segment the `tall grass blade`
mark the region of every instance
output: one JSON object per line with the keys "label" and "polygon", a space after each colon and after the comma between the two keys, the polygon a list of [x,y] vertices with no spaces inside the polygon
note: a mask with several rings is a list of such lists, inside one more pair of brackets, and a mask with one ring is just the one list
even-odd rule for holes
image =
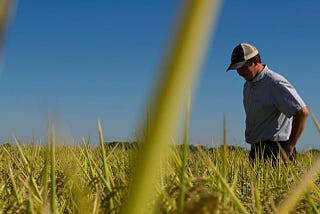
{"label": "tall grass blade", "polygon": [[54,128],[52,128],[51,139],[51,148],[50,153],[51,171],[50,175],[51,181],[50,187],[51,185],[50,203],[51,214],[52,213],[54,214],[57,213],[57,201],[56,184],[55,166],[55,133]]}
{"label": "tall grass blade", "polygon": [[320,125],[313,113],[311,111],[311,116],[314,123],[319,133],[320,133]]}
{"label": "tall grass blade", "polygon": [[17,200],[18,204],[21,204],[22,200],[21,201],[21,196],[19,195],[18,190],[14,177],[15,177],[12,171],[12,169],[10,163],[8,163],[8,171],[9,177],[11,181],[13,189],[14,194]]}
{"label": "tall grass blade", "polygon": [[0,50],[1,52],[4,41],[4,37],[5,32],[9,19],[11,15],[13,4],[16,2],[13,0],[1,0],[0,3]]}
{"label": "tall grass blade", "polygon": [[99,202],[98,204],[99,198],[99,194],[98,191],[95,195],[95,197],[93,207],[92,214],[98,214],[98,206]]}
{"label": "tall grass blade", "polygon": [[112,184],[112,179],[109,179],[110,175],[110,171],[107,164],[107,158],[105,146],[103,136],[100,120],[98,120],[98,130],[99,138],[101,153],[102,153],[101,155],[103,166],[103,174],[104,178],[107,182],[107,187],[109,191],[112,191],[112,187],[113,183]]}
{"label": "tall grass blade", "polygon": [[[226,134],[227,136],[226,127],[226,117],[224,114],[223,127],[223,144],[222,161],[222,175],[226,180],[227,174],[227,138]],[[223,194],[222,200],[224,205],[225,203],[226,205],[227,201],[226,194]]]}
{"label": "tall grass blade", "polygon": [[42,197],[43,201],[42,204],[43,212],[46,213],[48,212],[49,207],[48,184],[49,174],[50,154],[50,146],[49,142],[47,142],[45,147],[44,148],[44,163],[42,171],[42,178],[41,182],[42,188]]}
{"label": "tall grass blade", "polygon": [[[3,53],[2,52],[4,48],[5,37],[5,33],[10,20],[12,17],[13,10],[15,7],[16,0],[0,0],[0,65],[1,65],[3,57]],[[0,67],[0,74],[1,76],[2,68],[2,67]]]}
{"label": "tall grass blade", "polygon": [[226,178],[227,172],[227,141],[226,137],[227,139],[226,124],[226,117],[224,114],[223,127],[223,154],[222,152],[223,156],[223,167],[222,174],[224,178]]}
{"label": "tall grass blade", "polygon": [[[106,187],[106,188],[109,192],[108,193],[112,192],[112,189],[114,185],[112,177],[112,173],[109,168],[107,164],[107,158],[103,136],[100,120],[98,120],[98,130],[100,145],[102,162],[103,164],[103,175]],[[110,210],[114,210],[111,212],[114,213],[115,205],[115,201],[119,202],[118,195],[119,194],[115,194],[115,196],[110,198]],[[115,146],[114,150],[116,148]]]}
{"label": "tall grass blade", "polygon": [[134,178],[126,207],[124,212],[138,214],[146,212],[147,203],[154,194],[154,185],[156,181],[161,160],[164,158],[168,148],[168,144],[172,137],[176,135],[181,115],[180,114],[188,89],[192,87],[196,81],[210,36],[211,29],[216,17],[220,0],[210,0],[198,1],[190,0],[182,2],[185,4],[183,16],[176,35],[172,44],[169,55],[163,66],[164,75],[158,89],[155,94],[151,111],[150,132],[147,136],[139,157],[136,174]]}
{"label": "tall grass blade", "polygon": [[35,194],[36,195],[38,200],[41,200],[41,194],[36,183],[35,178],[34,180],[32,173],[34,172],[30,169],[32,169],[30,162],[30,160],[28,160],[24,152],[23,151],[21,146],[18,140],[14,135],[13,137],[19,152],[22,159],[23,165],[25,169],[27,172],[26,177],[27,177],[29,181],[30,189],[32,189]]}
{"label": "tall grass blade", "polygon": [[[85,158],[86,162],[88,166],[88,169],[91,170],[87,173],[89,173],[93,176],[95,176],[96,173],[95,172],[91,163],[92,163],[90,156],[89,158],[89,153],[90,149],[88,145],[86,144],[85,139],[82,139],[83,144],[82,142],[84,148],[83,150],[83,154]],[[88,174],[87,177],[89,177]]]}
{"label": "tall grass blade", "polygon": [[50,116],[49,114],[48,119],[46,134],[46,143],[44,149],[44,165],[42,171],[42,178],[41,182],[43,190],[42,192],[43,204],[42,211],[43,213],[47,213],[49,209],[49,203],[48,198],[49,200],[48,193],[48,181],[49,175],[50,151]]}
{"label": "tall grass blade", "polygon": [[258,187],[256,185],[252,184],[253,189],[252,190],[254,197],[254,203],[255,207],[258,212],[259,213],[263,213],[263,208],[261,203],[261,199]]}
{"label": "tall grass blade", "polygon": [[29,194],[29,201],[27,209],[27,213],[30,214],[35,214],[36,213],[34,209],[34,204],[32,196],[32,194]]}
{"label": "tall grass blade", "polygon": [[190,116],[191,96],[191,92],[189,92],[189,95],[187,101],[187,106],[185,123],[184,132],[183,146],[182,157],[182,161],[180,173],[180,190],[178,200],[178,213],[182,213],[183,211],[184,202],[185,198],[185,191],[186,187],[185,187],[187,172],[186,174],[186,170],[188,159],[188,153],[187,155],[188,149],[188,136],[189,124]]}
{"label": "tall grass blade", "polygon": [[22,161],[28,173],[30,173],[30,169],[29,162],[26,157],[17,138],[14,136],[13,137],[19,152],[21,156]]}

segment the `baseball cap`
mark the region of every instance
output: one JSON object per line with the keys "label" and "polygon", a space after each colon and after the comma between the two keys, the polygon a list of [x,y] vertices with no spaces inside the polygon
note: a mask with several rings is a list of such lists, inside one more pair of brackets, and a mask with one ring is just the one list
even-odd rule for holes
{"label": "baseball cap", "polygon": [[236,46],[233,50],[231,57],[231,63],[228,68],[227,71],[240,68],[246,63],[246,61],[252,58],[258,54],[258,51],[256,47],[247,43],[240,43],[240,44]]}

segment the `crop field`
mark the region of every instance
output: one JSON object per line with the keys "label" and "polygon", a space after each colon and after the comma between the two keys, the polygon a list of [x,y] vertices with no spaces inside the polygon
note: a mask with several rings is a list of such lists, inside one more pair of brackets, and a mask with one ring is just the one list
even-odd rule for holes
{"label": "crop field", "polygon": [[[65,145],[55,146],[54,135],[47,145],[37,145],[33,142],[20,144],[16,138],[15,143],[1,145],[0,150],[0,213],[131,213],[125,210],[130,188],[132,182],[140,148],[140,143],[125,143],[104,144],[94,147],[85,142],[79,145]],[[279,161],[273,166],[268,162],[260,161],[252,165],[249,160],[247,149],[235,147],[220,147],[208,148],[201,146],[194,146],[172,145],[168,151],[168,158],[162,164],[158,173],[158,182],[154,183],[155,194],[147,203],[145,213],[277,213],[281,204],[286,200],[303,177],[304,172],[310,169],[319,154],[315,151],[307,151],[298,155],[294,163],[285,165],[283,161]],[[320,208],[320,197],[319,178],[312,181],[303,180],[308,183],[308,188],[290,205],[295,213],[318,213]]]}
{"label": "crop field", "polygon": [[[279,157],[276,162],[271,163],[267,160],[257,160],[254,164],[249,161],[248,150],[242,148],[227,146],[225,121],[223,142],[217,142],[218,146],[207,147],[188,145],[188,141],[191,96],[199,74],[217,17],[220,1],[187,1],[182,9],[181,15],[161,68],[161,77],[153,94],[151,103],[147,102],[148,110],[141,129],[143,133],[138,133],[133,142],[105,144],[101,125],[98,121],[98,132],[99,140],[97,144],[85,139],[80,143],[64,143],[56,141],[56,134],[49,121],[45,141],[33,140],[29,142],[21,142],[15,137],[9,142],[0,146],[0,213],[81,213],[85,214],[110,213],[138,214],[147,213],[185,213],[189,214],[230,213],[320,213],[320,159],[318,151],[310,150],[299,153],[292,164]],[[3,36],[10,10],[8,9],[12,1],[0,0],[0,48],[4,41]],[[178,136],[180,125],[183,125],[183,142],[173,142],[174,137]],[[316,128],[320,133],[320,125],[312,114]]]}

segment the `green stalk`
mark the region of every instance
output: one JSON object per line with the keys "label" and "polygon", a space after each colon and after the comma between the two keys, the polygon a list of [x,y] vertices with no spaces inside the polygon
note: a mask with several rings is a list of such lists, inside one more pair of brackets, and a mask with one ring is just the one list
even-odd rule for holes
{"label": "green stalk", "polygon": [[262,209],[261,199],[258,187],[252,184],[253,189],[253,193],[254,197],[255,207],[259,213],[263,213],[263,207]]}
{"label": "green stalk", "polygon": [[109,184],[104,177],[103,174],[100,169],[92,158],[90,152],[89,154],[89,149],[86,145],[85,147],[85,157],[87,160],[89,165],[89,169],[90,169],[92,175],[95,175],[97,173],[103,184],[107,189],[109,191],[111,191],[111,189],[108,189]]}
{"label": "green stalk", "polygon": [[45,150],[44,157],[44,165],[42,170],[42,174],[41,185],[43,189],[42,192],[43,203],[42,204],[42,211],[43,213],[48,212],[49,206],[48,186],[49,172],[49,155],[50,157],[49,149],[50,151],[49,145],[45,145],[47,146],[43,149]]}
{"label": "green stalk", "polygon": [[87,144],[86,144],[84,139],[82,140],[84,148],[83,154],[85,158],[87,161],[87,163],[89,167],[91,175],[94,176],[95,174],[95,170],[94,172],[93,167],[91,163],[92,162],[90,157],[88,156],[90,155],[89,152],[90,149]]}
{"label": "green stalk", "polygon": [[34,214],[36,213],[34,209],[33,195],[32,194],[31,195],[32,191],[29,187],[28,192],[29,192],[28,196],[29,195],[28,199],[29,197],[29,202],[27,208],[27,213],[30,214]]}
{"label": "green stalk", "polygon": [[[138,158],[136,173],[132,182],[127,203],[123,211],[124,213],[139,214],[151,209],[147,205],[153,198],[155,194],[155,185],[158,181],[158,177],[161,163],[167,156],[168,146],[171,141],[172,137],[176,137],[180,123],[181,116],[181,111],[189,88],[193,89],[193,87],[196,82],[208,44],[209,38],[211,38],[211,30],[216,17],[220,1],[214,0],[199,1],[190,0],[182,2],[186,4],[185,5],[181,22],[177,29],[172,45],[168,57],[163,66],[163,75],[160,83],[156,89],[151,111],[150,130],[147,136],[140,153],[138,154]],[[147,130],[145,126],[143,130]]]}
{"label": "green stalk", "polygon": [[48,202],[48,185],[49,171],[50,153],[50,117],[48,117],[48,121],[46,133],[46,144],[44,148],[44,165],[42,171],[42,180],[41,180],[43,189],[42,196],[43,200],[43,204],[42,211],[46,213],[49,207]]}
{"label": "green stalk", "polygon": [[50,205],[51,213],[55,214],[56,212],[57,214],[57,202],[56,185],[55,167],[55,133],[54,128],[52,128],[51,139],[51,150],[50,154],[51,164],[51,172],[50,176],[51,180],[51,190]]}
{"label": "green stalk", "polygon": [[[100,120],[98,120],[98,130],[100,145],[102,155],[101,153],[101,155],[103,166],[103,177],[104,177],[103,181],[104,181],[109,193],[113,191],[114,184],[113,179],[113,175],[109,168],[107,164],[107,160],[108,158],[106,154],[105,146],[103,136]],[[116,202],[120,203],[119,195],[117,193],[112,197],[110,199],[110,210],[114,210],[111,212],[114,213],[116,208],[115,203]],[[114,150],[117,148],[115,146],[109,155],[111,155]]]}
{"label": "green stalk", "polygon": [[316,204],[312,198],[311,199],[310,195],[307,194],[307,196],[306,194],[307,200],[309,204],[310,208],[309,207],[310,211],[308,212],[315,214],[319,214],[319,211]]}
{"label": "green stalk", "polygon": [[20,203],[21,205],[22,201],[20,195],[18,193],[17,187],[14,177],[10,163],[8,163],[8,171],[9,177],[11,181],[13,188],[14,195],[15,195],[19,205]]}
{"label": "green stalk", "polygon": [[41,201],[42,200],[40,191],[39,190],[36,183],[35,179],[33,178],[30,161],[27,159],[25,154],[24,153],[18,140],[15,136],[13,136],[16,144],[18,148],[18,150],[21,156],[23,164],[24,164],[24,168],[26,169],[27,173],[27,179],[28,177],[30,187],[36,195],[37,199]]}
{"label": "green stalk", "polygon": [[87,154],[87,157],[90,162],[91,162],[97,173],[103,184],[107,189],[110,193],[111,191],[111,189],[109,189],[110,184],[105,178],[99,167],[97,165],[92,158],[89,157],[89,154]]}
{"label": "green stalk", "polygon": [[92,214],[98,214],[98,210],[99,198],[99,192],[96,192],[94,198],[95,196],[93,207]]}
{"label": "green stalk", "polygon": [[107,157],[105,147],[102,131],[100,120],[98,120],[98,130],[99,138],[101,153],[102,153],[101,155],[103,166],[103,174],[104,178],[107,182],[107,187],[109,191],[112,191],[113,182],[111,178],[110,180],[111,174],[107,164]]}
{"label": "green stalk", "polygon": [[[226,131],[226,117],[224,114],[223,127],[223,144],[222,161],[223,161],[222,168],[222,175],[227,181],[227,145],[226,141],[227,136]],[[226,194],[223,194],[222,199],[223,204],[225,204],[227,203],[227,199]],[[225,192],[225,191],[226,190],[222,191]]]}
{"label": "green stalk", "polygon": [[226,137],[227,137],[226,134],[226,117],[224,114],[223,127],[223,154],[222,152],[223,156],[223,162],[222,175],[225,179],[227,175],[227,145],[226,140],[227,142]]}
{"label": "green stalk", "polygon": [[188,148],[188,136],[189,126],[190,114],[191,98],[190,93],[192,92],[189,92],[187,103],[186,117],[184,131],[183,149],[182,158],[182,162],[180,172],[180,190],[178,200],[178,213],[183,213],[184,202],[185,196],[185,188],[186,190],[185,183],[187,182],[185,182],[187,174],[186,170],[188,158],[188,152],[187,154]]}
{"label": "green stalk", "polygon": [[18,140],[14,135],[13,137],[19,152],[21,156],[22,160],[24,166],[27,171],[28,175],[29,174],[31,173],[29,162],[26,157],[22,149]]}

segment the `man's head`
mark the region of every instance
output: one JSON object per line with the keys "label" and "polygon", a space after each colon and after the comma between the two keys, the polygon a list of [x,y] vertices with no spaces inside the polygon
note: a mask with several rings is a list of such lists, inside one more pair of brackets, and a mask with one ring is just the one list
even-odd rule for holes
{"label": "man's head", "polygon": [[262,71],[264,66],[261,63],[261,61],[259,53],[256,47],[246,43],[241,43],[234,48],[231,57],[231,63],[228,68],[227,71],[232,70],[237,70],[238,74],[244,78],[245,80],[249,81],[253,80],[256,75]]}

